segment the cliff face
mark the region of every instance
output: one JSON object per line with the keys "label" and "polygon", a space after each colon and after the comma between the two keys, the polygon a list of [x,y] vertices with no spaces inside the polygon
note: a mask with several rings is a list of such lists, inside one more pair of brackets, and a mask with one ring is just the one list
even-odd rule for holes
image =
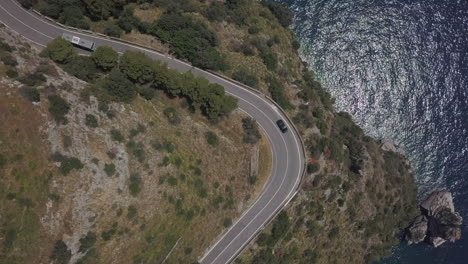
{"label": "cliff face", "polygon": [[451,193],[444,190],[435,190],[420,204],[421,215],[417,216],[406,230],[405,238],[409,244],[415,243],[416,244],[424,241],[435,247],[437,247],[447,241],[454,242],[461,238],[461,230],[462,218],[455,210]]}

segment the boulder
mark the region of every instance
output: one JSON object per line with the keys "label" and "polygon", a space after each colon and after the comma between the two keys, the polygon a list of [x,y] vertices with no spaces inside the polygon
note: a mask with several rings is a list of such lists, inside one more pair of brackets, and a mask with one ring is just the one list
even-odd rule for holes
{"label": "boulder", "polygon": [[453,242],[461,238],[461,230],[462,218],[455,210],[451,193],[444,190],[435,190],[420,204],[421,214],[414,219],[410,225],[405,231],[405,238],[409,244],[425,241],[435,247],[438,247],[446,241]]}
{"label": "boulder", "polygon": [[434,216],[438,211],[447,208],[449,208],[451,212],[455,212],[454,207],[452,196],[450,192],[442,190],[437,190],[435,191],[434,191],[422,202],[420,206],[422,210],[427,212],[423,212],[430,216]]}
{"label": "boulder", "polygon": [[426,235],[428,227],[428,219],[423,215],[418,215],[413,221],[406,233],[405,238],[408,242],[408,244],[417,244],[421,242],[423,242],[426,237]]}

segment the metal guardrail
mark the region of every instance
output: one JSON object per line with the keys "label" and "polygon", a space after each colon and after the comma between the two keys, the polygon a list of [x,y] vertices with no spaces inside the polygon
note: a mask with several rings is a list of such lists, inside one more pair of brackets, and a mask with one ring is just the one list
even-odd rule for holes
{"label": "metal guardrail", "polygon": [[[282,205],[279,209],[275,211],[274,215],[269,219],[255,235],[250,238],[245,245],[242,250],[238,252],[238,256],[245,248],[265,227],[273,221],[276,217],[285,207],[290,202],[297,196],[298,190],[301,185],[303,180],[306,173],[307,165],[305,146],[304,142],[297,128],[290,118],[281,106],[270,97],[253,88],[246,85],[221,74],[210,70],[205,70],[208,72],[218,77],[242,87],[243,88],[251,91],[263,97],[268,101],[277,107],[281,112],[293,129],[296,135],[300,142],[302,155],[304,159],[303,169],[301,174],[301,178],[298,185],[295,187],[295,191],[293,195],[287,200]],[[62,24],[48,17],[33,9],[32,8],[32,12],[58,26],[72,31],[76,31],[80,33],[84,33],[89,35],[93,35],[130,45],[142,48],[153,51],[165,55],[171,55],[151,47],[144,46],[140,44],[122,39],[108,36],[104,34],[91,31],[68,26]],[[192,63],[186,61],[180,60],[190,64]]]}

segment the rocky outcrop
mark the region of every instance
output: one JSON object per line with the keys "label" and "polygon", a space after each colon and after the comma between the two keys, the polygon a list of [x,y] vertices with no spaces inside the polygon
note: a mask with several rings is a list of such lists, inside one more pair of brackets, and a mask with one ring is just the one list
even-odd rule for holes
{"label": "rocky outcrop", "polygon": [[455,210],[451,193],[444,190],[436,190],[429,195],[420,205],[421,215],[417,216],[406,230],[405,237],[409,244],[416,243],[416,244],[424,241],[436,247],[442,244],[446,241],[454,242],[461,238],[461,230],[462,218]]}

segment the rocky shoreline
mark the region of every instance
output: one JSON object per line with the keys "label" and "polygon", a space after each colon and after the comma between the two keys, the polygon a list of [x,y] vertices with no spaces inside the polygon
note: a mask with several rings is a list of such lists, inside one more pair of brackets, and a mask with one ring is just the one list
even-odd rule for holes
{"label": "rocky shoreline", "polygon": [[440,246],[447,241],[454,242],[461,238],[461,231],[462,217],[455,210],[453,200],[451,193],[445,190],[434,190],[420,205],[421,214],[414,219],[410,225],[405,231],[405,240],[410,244],[424,242],[436,247]]}

